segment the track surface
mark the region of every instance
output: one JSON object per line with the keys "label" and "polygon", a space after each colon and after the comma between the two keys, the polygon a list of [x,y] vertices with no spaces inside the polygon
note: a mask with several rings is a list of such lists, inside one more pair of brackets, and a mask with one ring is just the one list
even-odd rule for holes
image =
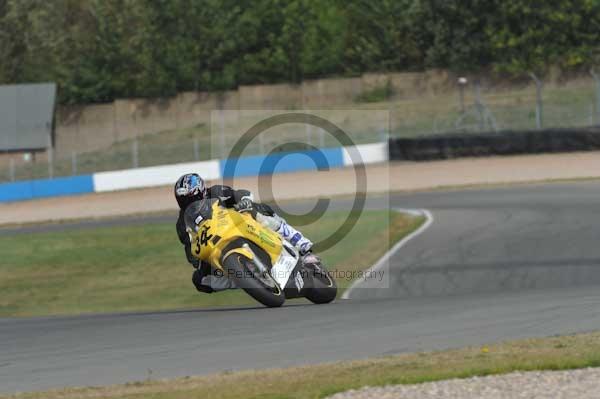
{"label": "track surface", "polygon": [[180,376],[250,368],[278,367],[480,344],[499,340],[570,333],[600,328],[600,184],[588,182],[490,189],[394,195],[388,199],[375,199],[368,204],[376,208],[386,206],[428,208],[436,218],[429,229],[406,245],[392,258],[387,272],[389,288],[360,288],[353,291],[350,299],[326,306],[292,305],[279,309],[248,308],[223,310],[201,310],[157,313],[22,319],[0,319],[0,392],[37,390],[68,385],[99,385],[146,379],[151,369],[153,378]]}

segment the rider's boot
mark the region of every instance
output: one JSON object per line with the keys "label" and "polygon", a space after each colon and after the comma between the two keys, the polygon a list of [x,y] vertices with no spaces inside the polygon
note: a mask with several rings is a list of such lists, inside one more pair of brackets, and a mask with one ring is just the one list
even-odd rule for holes
{"label": "rider's boot", "polygon": [[310,267],[314,269],[318,269],[321,264],[321,259],[310,251],[309,252],[301,256],[302,265]]}
{"label": "rider's boot", "polygon": [[279,234],[299,251],[299,253],[303,256],[310,252],[313,245],[313,243],[300,232],[296,229],[288,224],[285,220],[281,219],[281,223],[277,230],[274,230]]}
{"label": "rider's boot", "polygon": [[311,241],[305,237],[296,229],[288,224],[283,218],[276,214],[268,215],[257,213],[256,216],[256,220],[266,227],[267,227],[276,232],[284,239],[292,245],[299,251],[301,255],[304,255],[310,251],[313,245]]}
{"label": "rider's boot", "polygon": [[217,269],[212,268],[207,262],[201,262],[200,266],[194,272],[192,278],[193,283],[198,291],[206,293],[210,293],[237,288],[233,280],[224,275],[224,273]]}
{"label": "rider's boot", "polygon": [[280,227],[277,231],[280,234],[298,250],[301,256],[301,260],[303,265],[313,269],[318,270],[321,263],[321,259],[311,251],[313,244],[311,241],[305,237],[297,230],[283,221]]}

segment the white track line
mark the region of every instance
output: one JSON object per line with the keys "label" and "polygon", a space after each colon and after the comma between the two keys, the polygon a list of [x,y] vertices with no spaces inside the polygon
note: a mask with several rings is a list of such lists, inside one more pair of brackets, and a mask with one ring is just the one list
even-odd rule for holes
{"label": "white track line", "polygon": [[[367,275],[375,272],[379,269],[386,265],[390,257],[398,251],[412,239],[424,232],[433,222],[434,218],[431,212],[425,209],[401,209],[397,208],[393,210],[405,213],[416,215],[421,215],[425,216],[426,220],[419,228],[405,237],[397,243],[387,252],[372,266],[364,272]],[[351,285],[342,295],[341,299],[349,299],[351,292],[363,281],[357,278]]]}

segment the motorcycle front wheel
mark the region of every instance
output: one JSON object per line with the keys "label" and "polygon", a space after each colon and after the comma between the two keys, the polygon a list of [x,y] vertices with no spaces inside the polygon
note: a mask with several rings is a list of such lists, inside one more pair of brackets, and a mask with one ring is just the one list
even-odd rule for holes
{"label": "motorcycle front wheel", "polygon": [[337,285],[335,280],[323,265],[320,264],[313,267],[304,266],[304,271],[310,278],[308,286],[304,288],[303,293],[307,299],[316,304],[324,304],[332,302],[337,297]]}
{"label": "motorcycle front wheel", "polygon": [[226,258],[223,263],[224,267],[228,272],[229,276],[233,279],[237,287],[241,288],[250,296],[260,303],[268,307],[280,307],[285,301],[285,297],[284,293],[277,283],[269,273],[263,274],[253,261],[238,253],[234,253]]}

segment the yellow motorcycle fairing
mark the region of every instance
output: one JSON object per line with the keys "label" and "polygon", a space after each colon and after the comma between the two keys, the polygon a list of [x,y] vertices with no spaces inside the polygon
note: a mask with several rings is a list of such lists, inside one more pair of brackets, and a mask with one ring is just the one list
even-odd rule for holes
{"label": "yellow motorcycle fairing", "polygon": [[253,218],[250,214],[238,212],[221,206],[217,200],[212,205],[212,217],[197,222],[197,230],[187,229],[190,236],[191,248],[193,256],[212,265],[217,268],[224,270],[220,260],[233,253],[238,253],[248,258],[253,259],[252,251],[243,247],[233,248],[223,255],[224,248],[234,239],[243,238],[254,243],[265,251],[269,256],[271,265],[275,264],[280,256],[283,248],[283,244],[281,238],[276,232],[264,227]]}
{"label": "yellow motorcycle fairing", "polygon": [[254,253],[248,249],[246,248],[233,248],[224,254],[222,258],[224,259],[231,255],[235,253],[240,254],[251,260],[255,259],[254,258]]}

